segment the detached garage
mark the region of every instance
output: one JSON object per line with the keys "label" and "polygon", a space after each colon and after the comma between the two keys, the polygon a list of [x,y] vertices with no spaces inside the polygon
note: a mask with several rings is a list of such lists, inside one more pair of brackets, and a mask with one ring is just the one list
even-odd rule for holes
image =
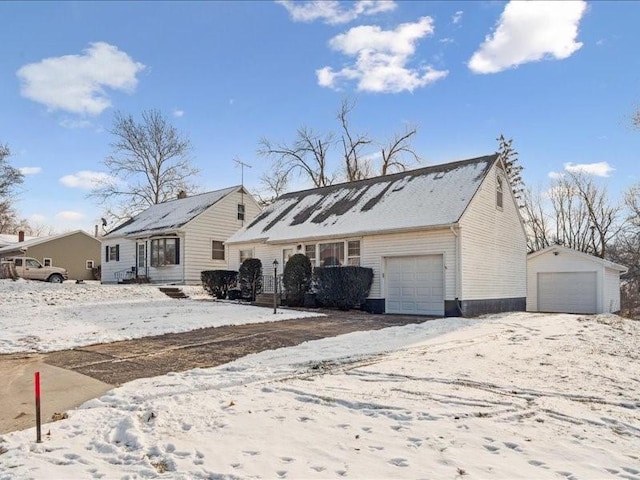
{"label": "detached garage", "polygon": [[620,274],[626,272],[628,268],[606,260],[561,246],[552,246],[528,255],[527,264],[527,311],[574,313],[581,314],[612,313],[620,310]]}

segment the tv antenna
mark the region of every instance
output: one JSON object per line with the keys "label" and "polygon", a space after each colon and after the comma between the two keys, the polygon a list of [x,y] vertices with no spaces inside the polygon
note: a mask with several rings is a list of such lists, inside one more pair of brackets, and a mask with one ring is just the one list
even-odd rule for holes
{"label": "tv antenna", "polygon": [[241,184],[244,190],[244,167],[251,168],[253,167],[237,158],[233,160],[236,164],[236,166],[240,166],[241,170]]}

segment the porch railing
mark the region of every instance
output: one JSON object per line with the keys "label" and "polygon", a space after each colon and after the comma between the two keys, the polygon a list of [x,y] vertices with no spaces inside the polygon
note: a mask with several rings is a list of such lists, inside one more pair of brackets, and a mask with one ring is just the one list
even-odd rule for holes
{"label": "porch railing", "polygon": [[[274,287],[276,284],[276,280],[273,275],[263,275],[262,282],[262,293],[269,293],[274,294]],[[282,276],[280,273],[277,277],[277,291],[280,295],[283,291]]]}

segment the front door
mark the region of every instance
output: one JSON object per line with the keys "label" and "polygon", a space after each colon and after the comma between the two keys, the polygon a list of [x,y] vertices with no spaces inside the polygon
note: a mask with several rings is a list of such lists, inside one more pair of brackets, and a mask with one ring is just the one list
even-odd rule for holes
{"label": "front door", "polygon": [[137,244],[137,276],[146,276],[147,272],[146,265],[147,267],[146,258],[146,243],[145,242]]}

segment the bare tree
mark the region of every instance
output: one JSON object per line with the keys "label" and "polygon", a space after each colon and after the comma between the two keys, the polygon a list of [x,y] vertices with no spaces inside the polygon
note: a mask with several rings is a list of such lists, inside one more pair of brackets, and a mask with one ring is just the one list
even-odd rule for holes
{"label": "bare tree", "polygon": [[268,173],[265,173],[261,176],[260,181],[263,187],[263,190],[255,190],[251,193],[256,197],[259,204],[264,207],[271,204],[284,193],[286,192],[288,186],[289,178],[283,172],[276,169]]}
{"label": "bare tree", "polygon": [[[266,138],[261,138],[258,154],[272,159],[273,165],[272,172],[262,179],[262,184],[265,190],[271,193],[270,198],[278,195],[272,189],[276,178],[287,179],[294,173],[310,179],[315,188],[330,185],[340,177],[349,182],[368,178],[377,174],[381,175],[406,170],[413,161],[419,162],[419,158],[411,146],[411,139],[418,132],[416,127],[407,127],[405,131],[396,135],[380,147],[381,163],[379,171],[374,165],[373,156],[364,154],[364,150],[375,143],[368,135],[354,132],[350,123],[349,118],[356,106],[356,101],[344,98],[336,117],[340,124],[341,133],[338,142],[332,132],[323,135],[315,133],[312,129],[305,127],[298,129],[294,142],[290,144],[283,143],[275,144]],[[329,165],[331,149],[339,143],[341,147],[342,165],[337,171],[331,171]]]}
{"label": "bare tree", "polygon": [[176,196],[181,190],[191,194],[197,187],[192,183],[193,177],[199,173],[198,169],[192,166],[190,155],[191,145],[189,139],[177,131],[158,110],[142,111],[142,119],[139,123],[130,115],[117,112],[110,132],[115,139],[111,144],[114,153],[102,161],[112,178],[100,182],[90,195],[109,207],[107,212],[110,216],[120,219],[128,218],[151,205],[161,203]]}
{"label": "bare tree", "polygon": [[296,138],[292,145],[282,144],[274,144],[266,138],[261,139],[258,154],[275,159],[275,169],[287,177],[291,174],[302,174],[311,180],[315,188],[330,185],[335,181],[335,175],[328,172],[327,155],[334,141],[332,133],[322,136],[315,133],[307,127],[303,127],[297,130]]}
{"label": "bare tree", "polygon": [[522,193],[522,205],[521,212],[525,226],[527,240],[528,252],[535,252],[551,245],[551,237],[549,216],[545,210],[542,192],[525,189]]}
{"label": "bare tree", "polygon": [[[397,134],[381,147],[381,157],[382,161],[380,171],[380,176],[399,171],[405,171],[409,166],[411,161],[420,162],[420,159],[411,146],[411,139],[417,132],[417,128],[413,127],[407,126],[403,132]],[[408,156],[411,160],[408,161],[404,158]]]}
{"label": "bare tree", "polygon": [[9,146],[0,144],[0,233],[11,230],[12,225],[16,224],[17,218],[16,213],[13,207],[13,202],[15,193],[18,186],[23,183],[24,177],[20,171],[8,164],[8,159],[11,154]]}
{"label": "bare tree", "polygon": [[343,147],[344,169],[345,167],[346,178],[349,182],[363,179],[369,177],[371,173],[371,168],[367,160],[360,155],[362,148],[373,142],[364,134],[355,134],[350,131],[348,117],[356,105],[354,100],[343,99],[341,108],[336,118],[340,121],[342,131],[341,142]]}

